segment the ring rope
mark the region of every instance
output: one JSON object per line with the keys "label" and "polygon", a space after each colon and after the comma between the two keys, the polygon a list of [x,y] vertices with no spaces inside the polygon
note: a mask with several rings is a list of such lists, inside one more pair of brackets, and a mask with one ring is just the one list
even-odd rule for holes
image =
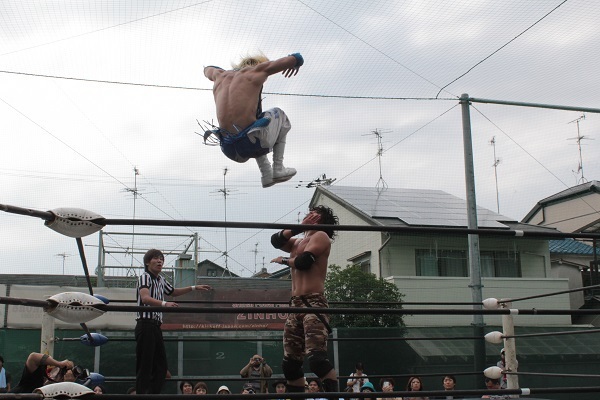
{"label": "ring rope", "polygon": [[[481,303],[473,302],[394,302],[345,301],[329,301],[328,305],[343,305],[347,304],[360,305],[390,305],[388,306],[401,305],[463,305],[467,306],[472,305],[481,305]],[[184,304],[239,304],[241,301],[213,300],[177,300],[177,303]],[[289,301],[252,301],[253,304],[289,304]],[[111,299],[110,303],[137,303],[137,301],[132,299],[116,300]]]}
{"label": "ring rope", "polygon": [[503,299],[497,301],[500,303],[505,303],[514,302],[539,298],[547,297],[560,294],[563,294],[592,289],[600,287],[600,283],[596,285],[594,285],[566,290],[554,292],[543,294],[529,296],[511,299]]}
{"label": "ring rope", "polygon": [[[462,390],[446,391],[442,390],[430,391],[418,391],[419,397],[433,397],[450,395],[455,396],[465,396],[477,397],[483,395],[530,395],[564,393],[595,393],[600,392],[600,386],[591,386],[587,387],[555,387],[487,390]],[[188,400],[209,400],[238,399],[274,400],[279,395],[275,393],[261,394],[263,393],[250,395],[234,394],[222,394],[186,395]],[[368,399],[374,397],[372,393],[361,392],[357,393],[341,392],[321,393],[325,396],[339,398],[353,398]],[[39,394],[0,394],[0,399],[11,400],[39,400],[43,399],[43,395]],[[399,391],[397,392],[377,392],[375,397],[382,398],[405,397],[415,396],[415,391]],[[173,394],[144,395],[139,393],[135,399],[142,400],[173,400]],[[311,399],[315,397],[315,393],[286,393],[285,397],[289,399]],[[107,400],[131,400],[131,395],[125,394],[106,394],[101,396]]]}
{"label": "ring rope", "polygon": [[[236,228],[257,229],[272,229],[276,230],[287,229],[294,229],[302,231],[310,230],[363,231],[406,233],[422,233],[456,235],[476,234],[481,235],[538,238],[595,238],[600,239],[600,233],[529,232],[525,232],[521,230],[478,228],[477,229],[442,227],[414,227],[371,225],[332,225],[317,224],[308,226],[300,224],[218,221],[174,220],[142,219],[109,219],[101,217],[87,221],[100,226],[159,226],[182,227]],[[1,211],[40,218],[48,222],[54,221],[56,217],[52,212],[29,209],[4,204],[0,204]]]}
{"label": "ring rope", "polygon": [[[323,313],[332,314],[359,314],[363,313],[378,314],[427,315],[542,315],[595,315],[600,314],[600,309],[409,309],[387,308],[327,308]],[[212,308],[200,307],[172,307],[150,306],[120,306],[101,304],[91,306],[101,311],[126,312],[139,312],[137,311],[172,313],[289,313],[306,313],[307,309],[303,307],[242,307],[230,308],[216,307]],[[0,304],[7,304],[46,308],[50,304],[46,301],[0,296]]]}

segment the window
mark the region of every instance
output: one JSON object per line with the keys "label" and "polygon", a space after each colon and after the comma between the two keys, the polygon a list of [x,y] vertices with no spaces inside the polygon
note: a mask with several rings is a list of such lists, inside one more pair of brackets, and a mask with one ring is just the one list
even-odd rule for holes
{"label": "window", "polygon": [[[458,277],[465,277],[469,276],[469,269],[467,251],[463,250],[433,250],[415,249],[416,265],[416,272],[417,276],[435,276]],[[520,257],[518,252],[501,251],[480,251],[481,273],[483,277],[521,277]]]}
{"label": "window", "polygon": [[208,268],[207,270],[207,274],[206,276],[212,277],[216,277],[217,275],[216,269],[212,268]]}
{"label": "window", "polygon": [[464,277],[468,277],[468,267],[466,251],[460,250],[423,250],[415,249],[417,276],[443,276]]}
{"label": "window", "polygon": [[504,251],[481,251],[480,255],[482,274],[483,277],[522,277],[521,273],[520,256],[518,252]]}
{"label": "window", "polygon": [[371,271],[371,251],[366,251],[368,252],[364,252],[352,257],[347,260],[348,261],[355,265],[359,265],[360,266],[362,271],[366,273],[370,273]]}

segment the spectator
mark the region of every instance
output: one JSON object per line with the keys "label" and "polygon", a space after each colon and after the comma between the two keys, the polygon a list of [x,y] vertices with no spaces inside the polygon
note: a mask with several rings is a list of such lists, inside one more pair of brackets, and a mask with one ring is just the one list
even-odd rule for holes
{"label": "spectator", "polygon": [[[501,354],[501,360],[497,362],[497,367],[501,368],[502,370],[506,370],[507,368],[505,356],[505,350],[503,347],[501,350],[500,356]],[[501,389],[505,389],[508,387],[507,380],[507,374],[502,374],[501,380],[500,381],[501,385]],[[518,361],[516,361],[515,370],[514,368],[513,373],[518,367]]]}
{"label": "spectator", "polygon": [[241,394],[255,394],[256,392],[254,387],[252,383],[249,382],[244,384],[242,389]]}
{"label": "spectator", "polygon": [[[27,359],[20,380],[17,385],[10,390],[10,393],[31,393],[37,388],[49,383],[62,382],[73,382],[80,377],[83,369],[76,367],[72,361],[68,360],[58,361],[48,355],[39,353],[31,353]],[[47,366],[55,367],[47,374]]]}
{"label": "spectator", "polygon": [[[391,378],[382,378],[380,381],[380,385],[382,389],[382,392],[392,392],[394,391],[395,381]],[[402,400],[402,398],[400,397],[389,398],[385,397],[387,398],[378,398],[378,400]]]}
{"label": "spectator", "polygon": [[[321,384],[321,381],[317,378],[309,378],[307,379],[308,385],[308,392],[311,393],[318,393],[323,391]],[[319,398],[315,398],[312,400],[328,400],[323,398],[317,397]]]}
{"label": "spectator", "polygon": [[[443,383],[443,388],[445,391],[449,391],[456,390],[455,388],[456,384],[456,379],[454,375],[445,375],[443,378],[442,385]],[[440,399],[444,400],[448,399],[452,400],[453,399],[458,399],[462,398],[454,395],[442,395],[444,396],[434,397],[434,399]]]}
{"label": "spectator", "polygon": [[347,387],[352,388],[352,392],[357,393],[361,391],[361,387],[363,386],[365,382],[369,382],[369,380],[364,372],[364,366],[362,362],[358,362],[355,366],[355,372],[351,373],[350,377],[347,381]]}
{"label": "spectator", "polygon": [[220,386],[217,392],[217,394],[231,394],[231,392],[227,386],[223,385],[221,386]]}
{"label": "spectator", "polygon": [[[363,393],[374,393],[375,391],[375,389],[372,383],[370,382],[365,382],[360,389],[360,392]],[[374,397],[372,398],[363,398],[366,400],[376,400]]]}
{"label": "spectator", "polygon": [[255,393],[268,393],[268,382],[261,378],[266,378],[271,377],[273,372],[272,369],[261,356],[256,354],[249,361],[249,362],[240,372],[241,377],[252,379],[248,382],[253,386]]}
{"label": "spectator", "polygon": [[[282,394],[286,393],[286,381],[284,380],[276,380],[272,385],[273,388],[275,393],[278,394]],[[283,400],[283,398],[279,399],[276,400]]]}
{"label": "spectator", "polygon": [[193,391],[193,386],[194,388],[193,382],[189,381],[181,381],[179,387],[182,395],[183,394],[194,394]]}
{"label": "spectator", "polygon": [[106,394],[106,390],[104,386],[100,385],[95,385],[93,389],[94,393],[100,395]]}
{"label": "spectator", "polygon": [[[486,388],[490,390],[501,390],[501,383],[499,379],[497,379],[485,378],[485,380]],[[500,395],[493,394],[489,395],[483,395],[482,398],[484,398],[494,400],[501,400],[510,399],[510,396],[506,395]]]}
{"label": "spectator", "polygon": [[11,390],[11,377],[10,375],[3,366],[4,362],[4,358],[0,355],[0,393],[5,393]]}
{"label": "spectator", "polygon": [[[423,391],[423,387],[421,379],[419,377],[413,376],[415,377],[410,377],[407,384],[406,391],[415,391],[413,392]],[[405,400],[429,400],[429,398],[428,397],[420,396],[415,396],[413,397],[406,397]]]}
{"label": "spectator", "polygon": [[197,395],[207,394],[208,392],[208,388],[205,382],[197,382],[193,389],[193,393]]}
{"label": "spectator", "polygon": [[135,395],[136,393],[136,389],[135,387],[132,387],[128,388],[128,389],[126,393],[129,395]]}

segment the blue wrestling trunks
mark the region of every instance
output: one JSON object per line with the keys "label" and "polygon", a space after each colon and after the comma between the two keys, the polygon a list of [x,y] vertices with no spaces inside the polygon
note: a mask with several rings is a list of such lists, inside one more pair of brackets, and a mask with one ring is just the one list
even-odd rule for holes
{"label": "blue wrestling trunks", "polygon": [[265,155],[269,153],[269,149],[261,147],[259,140],[257,138],[253,144],[248,137],[248,132],[253,129],[265,127],[269,125],[271,121],[269,118],[261,117],[251,125],[238,133],[234,134],[224,134],[222,130],[217,130],[218,135],[222,152],[229,158],[234,161],[241,163],[245,162],[250,158],[256,158]]}

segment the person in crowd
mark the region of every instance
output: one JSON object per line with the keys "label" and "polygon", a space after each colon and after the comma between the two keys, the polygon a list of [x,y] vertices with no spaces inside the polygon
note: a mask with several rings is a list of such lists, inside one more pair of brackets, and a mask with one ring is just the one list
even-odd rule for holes
{"label": "person in crowd", "polygon": [[194,394],[193,389],[194,385],[193,382],[189,381],[184,381],[180,382],[179,387],[182,395],[183,394]]}
{"label": "person in crowd", "polygon": [[[276,394],[285,394],[286,392],[286,381],[284,380],[278,380],[274,382],[273,382],[272,386]],[[280,398],[276,400],[284,400],[284,397]]]}
{"label": "person in crowd", "polygon": [[338,219],[329,207],[320,205],[312,208],[302,221],[302,225],[332,225],[325,230],[306,230],[303,238],[292,238],[301,231],[285,229],[272,235],[271,240],[273,247],[289,253],[290,257],[278,257],[270,261],[289,266],[292,283],[292,296],[289,304],[294,307],[304,307],[307,311],[303,313],[289,313],[284,326],[283,340],[284,354],[282,365],[282,370],[287,380],[287,392],[302,392],[304,379],[303,363],[306,356],[311,371],[322,381],[325,392],[339,392],[339,387],[336,370],[328,358],[327,347],[327,339],[331,329],[327,312],[328,303],[324,293],[324,286],[332,240],[335,234],[333,226],[338,224]]}
{"label": "person in crowd", "polygon": [[[394,392],[395,382],[393,378],[382,378],[379,383],[383,393]],[[402,400],[402,398],[400,397],[395,397],[391,398],[385,397],[387,398],[379,398],[376,400]]]}
{"label": "person in crowd", "polygon": [[[31,353],[26,360],[22,375],[17,385],[11,388],[10,393],[32,393],[35,389],[51,383],[63,382],[73,382],[80,377],[84,370],[82,368],[76,367],[72,361],[68,360],[59,361],[46,354],[38,353]],[[54,367],[48,373],[46,367]]]}
{"label": "person in crowd", "polygon": [[[410,377],[407,383],[406,391],[418,392],[424,390],[420,377],[415,376],[411,377]],[[429,400],[429,398],[425,396],[419,396],[418,393],[415,393],[415,396],[406,397],[404,400]]]}
{"label": "person in crowd", "polygon": [[[160,394],[162,390],[165,380],[170,374],[168,370],[166,352],[161,328],[163,313],[154,311],[139,311],[137,314],[135,331],[136,347],[136,394]],[[211,290],[210,285],[194,285],[182,288],[174,288],[161,274],[164,262],[164,255],[159,249],[149,249],[143,257],[145,271],[138,277],[136,295],[138,307],[178,307],[177,303],[164,300],[165,295],[176,297],[195,290]]]}
{"label": "person in crowd", "polygon": [[0,358],[0,393],[5,393],[11,390],[11,377],[4,367],[4,359],[1,355]]}
{"label": "person in crowd", "polygon": [[195,384],[193,389],[193,393],[197,395],[201,395],[209,393],[208,392],[208,388],[205,382],[200,381]]}
{"label": "person in crowd", "polygon": [[136,393],[136,388],[132,386],[133,387],[129,387],[126,393],[129,395],[135,395]]}
{"label": "person in crowd", "polygon": [[[375,389],[372,383],[370,382],[364,382],[360,389],[360,392],[363,393],[375,393]],[[363,398],[366,400],[376,400],[375,396],[371,398]]]}
{"label": "person in crowd", "polygon": [[223,385],[219,387],[217,391],[217,394],[231,394],[231,392],[227,386]]}
{"label": "person in crowd", "polygon": [[[448,391],[452,390],[456,390],[456,377],[453,375],[445,375],[443,379],[443,386],[444,390]],[[445,398],[450,400],[454,399],[458,399],[461,397],[447,395]]]}
{"label": "person in crowd", "polygon": [[364,366],[362,362],[357,362],[355,366],[355,371],[350,374],[350,378],[347,381],[347,387],[352,389],[351,391],[356,393],[360,392],[361,388],[365,382],[369,382],[369,380],[364,372]]}
{"label": "person in crowd", "polygon": [[[308,392],[311,393],[318,393],[323,392],[323,390],[320,379],[316,378],[309,378],[307,379],[308,385]],[[327,400],[327,399],[320,397],[316,397],[311,400]]]}
{"label": "person in crowd", "polygon": [[263,378],[270,378],[273,372],[271,367],[267,363],[265,359],[256,353],[254,356],[250,358],[249,362],[240,372],[241,377],[251,379],[249,382],[256,393],[268,393],[268,381]]}
{"label": "person in crowd", "polygon": [[[501,390],[501,383],[500,379],[495,379],[487,378],[486,376],[485,380],[486,388],[490,390]],[[493,394],[489,394],[487,395],[483,395],[482,398],[494,400],[506,400],[510,399],[510,395]]]}
{"label": "person in crowd", "polygon": [[94,393],[100,395],[106,394],[106,388],[102,385],[95,385],[93,389]]}
{"label": "person in crowd", "polygon": [[255,388],[253,384],[249,382],[248,382],[244,384],[242,388],[241,394],[255,394],[256,392]]}

